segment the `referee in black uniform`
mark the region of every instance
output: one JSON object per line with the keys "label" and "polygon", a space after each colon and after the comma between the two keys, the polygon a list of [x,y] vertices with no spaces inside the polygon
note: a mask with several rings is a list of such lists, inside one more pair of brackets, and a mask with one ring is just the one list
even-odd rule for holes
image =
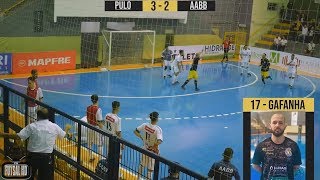
{"label": "referee in black uniform", "polygon": [[232,180],[232,177],[235,177],[236,180],[240,180],[240,176],[237,168],[230,162],[233,156],[233,150],[230,148],[226,148],[224,151],[223,156],[223,160],[220,161],[213,164],[208,174],[209,179],[214,177],[214,180]]}
{"label": "referee in black uniform", "polygon": [[31,166],[32,170],[31,179],[33,179],[38,171],[38,175],[37,179],[41,180],[45,179],[46,180],[53,180],[54,174],[53,166],[52,161],[52,154],[55,143],[56,138],[64,138],[68,132],[71,128],[71,125],[67,125],[64,132],[58,125],[53,123],[49,121],[49,113],[47,108],[43,108],[37,111],[37,121],[28,125],[24,128],[17,134],[4,133],[0,133],[0,137],[15,139],[19,141],[20,139],[24,140],[28,139],[27,151],[27,163]]}

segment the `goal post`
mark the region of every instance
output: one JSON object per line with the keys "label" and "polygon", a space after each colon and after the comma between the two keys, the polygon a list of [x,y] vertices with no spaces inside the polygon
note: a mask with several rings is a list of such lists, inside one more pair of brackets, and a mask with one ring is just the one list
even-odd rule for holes
{"label": "goal post", "polygon": [[155,42],[155,38],[156,32],[151,30],[127,31],[116,31],[102,30],[103,41],[102,56],[102,60],[101,69],[108,70],[112,70],[112,66],[118,66],[125,65],[130,66],[128,65],[133,65],[133,67],[150,67],[154,64]]}

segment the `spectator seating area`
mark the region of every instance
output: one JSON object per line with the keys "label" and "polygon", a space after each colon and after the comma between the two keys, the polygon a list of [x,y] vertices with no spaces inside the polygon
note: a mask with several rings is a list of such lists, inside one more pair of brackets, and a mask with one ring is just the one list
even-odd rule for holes
{"label": "spectator seating area", "polygon": [[320,45],[320,18],[316,19],[312,17],[306,17],[307,12],[302,10],[298,11],[288,9],[286,10],[280,10],[280,16],[281,18],[279,23],[275,25],[267,34],[262,35],[261,39],[255,45],[258,47],[277,50],[282,51],[304,55],[316,57],[320,57],[319,47]]}

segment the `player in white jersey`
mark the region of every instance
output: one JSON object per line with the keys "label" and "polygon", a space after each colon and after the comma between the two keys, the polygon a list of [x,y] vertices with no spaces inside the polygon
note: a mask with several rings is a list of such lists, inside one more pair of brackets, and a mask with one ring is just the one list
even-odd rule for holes
{"label": "player in white jersey", "polygon": [[[162,129],[157,125],[158,119],[159,114],[157,112],[153,112],[149,114],[152,123],[144,123],[135,129],[134,133],[137,137],[141,138],[143,142],[143,148],[153,152],[157,154],[160,154],[159,147],[163,140]],[[138,176],[142,176],[143,168],[147,167],[148,171],[147,176],[148,179],[151,179],[151,176],[154,169],[155,160],[143,154],[142,157],[139,168],[138,172]]]}
{"label": "player in white jersey", "polygon": [[288,68],[289,85],[290,88],[292,88],[294,83],[295,76],[297,72],[297,69],[298,59],[294,57],[296,56],[293,54],[291,55],[291,59],[287,62]]}
{"label": "player in white jersey", "polygon": [[172,51],[168,49],[168,45],[165,50],[162,52],[161,56],[163,60],[163,67],[164,65],[163,73],[163,77],[166,78],[166,76],[171,77],[170,72],[171,74],[171,68],[170,63],[172,59],[173,52]]}
{"label": "player in white jersey", "polygon": [[[121,120],[118,116],[118,114],[120,110],[120,102],[116,101],[113,101],[112,104],[112,113],[110,113],[106,114],[105,119],[105,121],[104,130],[109,133],[120,138],[122,137],[121,132]],[[107,151],[109,148],[109,138],[107,141]],[[125,146],[122,146],[122,150],[123,148]]]}
{"label": "player in white jersey", "polygon": [[172,84],[176,84],[179,83],[177,80],[179,74],[182,70],[182,64],[183,54],[183,50],[179,50],[179,54],[175,56],[175,59],[171,61],[171,66],[174,74],[173,77]]}
{"label": "player in white jersey", "polygon": [[251,57],[251,51],[246,44],[241,51],[240,53],[241,61],[241,68],[242,66],[241,72],[241,76],[244,72],[245,71],[249,77],[250,76],[252,75],[249,72],[249,64]]}

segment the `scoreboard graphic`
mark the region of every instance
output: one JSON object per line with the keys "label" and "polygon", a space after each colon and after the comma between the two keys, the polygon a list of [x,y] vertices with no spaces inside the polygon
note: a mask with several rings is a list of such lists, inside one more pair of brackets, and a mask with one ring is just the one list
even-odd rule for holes
{"label": "scoreboard graphic", "polygon": [[151,0],[135,1],[122,0],[120,1],[105,1],[105,11],[133,11],[154,12],[165,12],[186,11],[215,11],[215,1],[182,1],[172,0],[164,1],[160,0],[150,1]]}

